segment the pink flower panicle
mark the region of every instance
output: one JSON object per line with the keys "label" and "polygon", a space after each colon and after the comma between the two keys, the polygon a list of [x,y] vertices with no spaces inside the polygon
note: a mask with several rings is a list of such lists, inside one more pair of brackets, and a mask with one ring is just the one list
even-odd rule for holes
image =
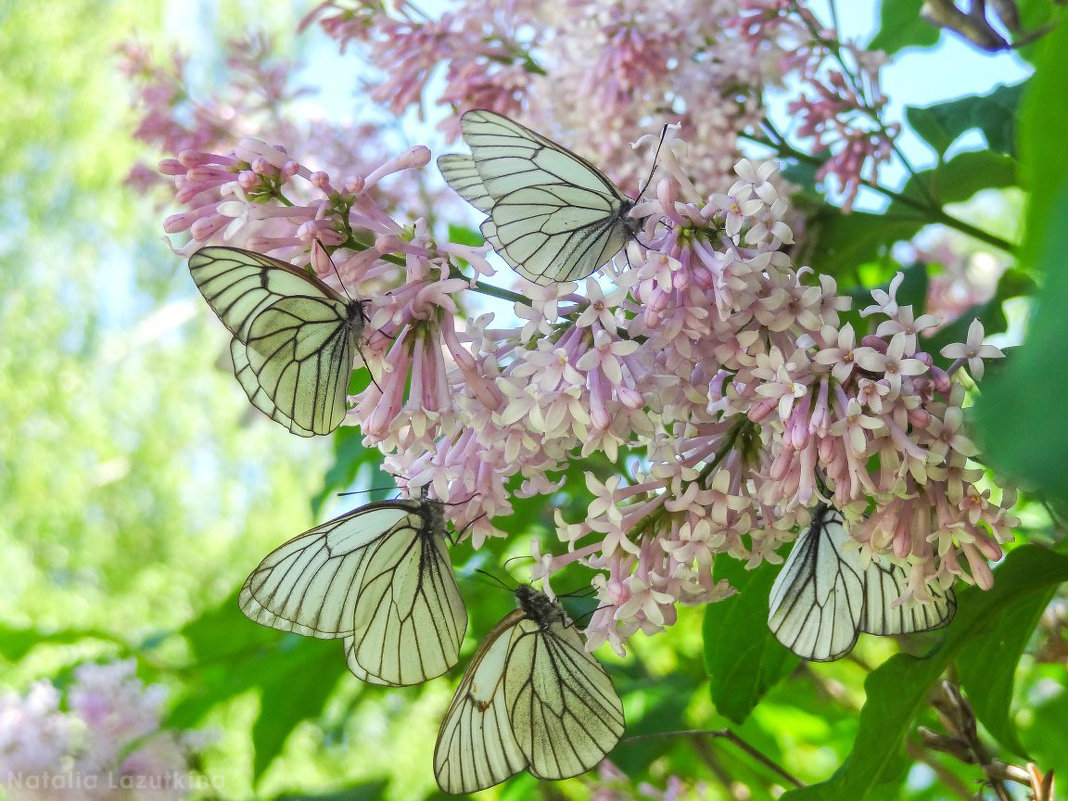
{"label": "pink flower panicle", "polygon": [[144,686],[135,676],[136,664],[131,660],[107,664],[86,664],[76,668],[63,711],[60,691],[47,681],[35,682],[23,696],[10,691],[0,695],[0,783],[11,800],[38,801],[76,797],[92,801],[128,798],[128,787],[151,787],[155,799],[181,799],[188,796],[189,782],[174,781],[177,776],[191,773],[193,757],[214,738],[206,732],[161,729],[166,691],[161,685]]}
{"label": "pink flower panicle", "polygon": [[[246,136],[236,146],[187,148],[161,164],[185,210],[165,222],[168,233],[190,232],[186,253],[208,242],[240,246],[303,264],[316,240],[332,250],[333,266],[313,259],[321,278],[368,302],[360,357],[375,380],[353,398],[348,422],[361,427],[365,443],[384,452],[386,469],[449,504],[452,521],[479,548],[488,538],[505,536],[513,497],[553,496],[574,459],[597,455],[614,469],[586,477],[592,505],[579,522],[555,514],[557,547],[537,543],[535,574],[549,583],[556,571],[576,562],[594,570],[599,606],[588,627],[590,647],[606,641],[621,652],[625,638],[639,629],[650,634],[674,623],[677,605],[711,602],[734,592],[712,576],[722,554],[754,566],[768,559],[808,521],[808,509],[822,498],[842,508],[861,547],[909,565],[911,595],[958,578],[989,587],[988,562],[1010,536],[1012,495],[984,489],[976,450],[964,431],[962,365],[974,379],[998,352],[982,343],[982,326],[942,353],[955,364],[942,371],[922,344],[939,320],[897,302],[898,277],[861,312],[866,331],[840,319],[849,306],[831,278],[794,265],[785,248],[794,242],[795,220],[775,164],[736,159],[734,135],[760,108],[744,99],[718,119],[708,119],[685,93],[731,80],[737,94],[788,52],[781,42],[804,35],[806,44],[790,50],[821,94],[799,111],[811,135],[833,150],[853,135],[852,120],[881,103],[874,65],[863,66],[863,85],[823,68],[825,34],[807,17],[784,16],[785,3],[716,1],[668,9],[604,5],[577,17],[574,35],[534,3],[479,4],[430,22],[403,5],[389,14],[362,4],[324,3],[311,15],[340,41],[368,47],[388,69],[376,91],[402,109],[422,101],[436,61],[448,62],[446,95],[461,108],[471,102],[571,129],[577,146],[620,175],[637,176],[628,130],[645,131],[679,101],[692,146],[667,129],[655,183],[631,212],[644,229],[612,266],[582,282],[524,289],[513,319],[465,315],[467,294],[475,285],[458,267],[466,263],[481,280],[494,274],[484,249],[445,242],[418,214],[409,222],[396,195],[431,159],[424,146],[396,154],[350,154],[338,168],[310,167],[298,146]],[[555,77],[550,105],[535,105],[536,57]],[[841,147],[853,181],[871,157]],[[587,77],[597,64],[612,76],[594,92]],[[282,97],[280,75],[268,95]],[[700,49],[702,59],[676,57]]]}

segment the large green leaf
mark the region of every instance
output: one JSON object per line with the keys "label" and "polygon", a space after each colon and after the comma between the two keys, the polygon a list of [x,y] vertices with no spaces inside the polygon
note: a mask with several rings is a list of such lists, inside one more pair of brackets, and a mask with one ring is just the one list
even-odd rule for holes
{"label": "large green leaf", "polygon": [[260,712],[251,732],[255,751],[254,775],[258,778],[282,748],[289,734],[301,721],[318,716],[339,678],[348,673],[340,641],[321,641],[281,633],[253,623],[239,612],[235,595],[193,621],[181,630],[195,657],[188,685],[191,689],[168,716],[168,725],[186,729],[197,723],[215,706],[249,690],[258,690],[261,702]]}
{"label": "large green leaf", "polygon": [[[886,214],[922,218],[923,223],[937,222],[923,207],[935,203],[942,205],[968,200],[978,191],[991,188],[1004,188],[1017,185],[1017,164],[1013,158],[986,150],[961,152],[948,161],[928,170],[920,172],[910,179],[900,191],[904,199],[892,201]],[[913,204],[921,204],[917,209]]]}
{"label": "large green leaf", "polygon": [[964,133],[975,128],[982,131],[990,149],[998,153],[1011,156],[1015,155],[1015,128],[1016,110],[1026,86],[1026,82],[1012,85],[1002,85],[984,95],[973,95],[924,107],[906,107],[906,117],[915,131],[921,136],[941,155]]}
{"label": "large green leaf", "polygon": [[976,406],[976,417],[989,457],[1003,472],[1027,481],[1061,505],[1068,504],[1068,429],[1060,423],[1068,417],[1068,335],[1068,271],[1063,267],[1068,247],[1068,161],[1064,156],[1063,131],[1068,130],[1068,104],[1063,103],[1063,89],[1068,83],[1068,27],[1062,25],[1045,37],[1036,74],[1024,99],[1020,131],[1020,156],[1023,181],[1031,191],[1021,262],[1024,268],[1044,272],[1047,280],[1039,297],[1027,339],[1002,374],[986,382]]}
{"label": "large green leaf", "polygon": [[989,630],[981,637],[963,646],[957,662],[960,683],[978,719],[1001,744],[1020,756],[1026,756],[1011,716],[1011,705],[1016,668],[1040,616],[1045,609],[1055,589],[1051,587],[1045,593],[1038,593],[1001,611],[995,619],[988,621]]}
{"label": "large green leaf", "polygon": [[924,0],[883,0],[880,6],[880,27],[878,32],[868,45],[868,49],[879,50],[892,54],[905,47],[912,46],[924,47],[933,45],[939,40],[940,30],[923,20],[919,14]]}
{"label": "large green leaf", "polygon": [[930,689],[967,643],[985,635],[989,621],[1013,605],[1048,593],[1050,588],[1068,579],[1068,557],[1038,546],[1024,545],[1011,552],[995,572],[995,585],[987,593],[972,587],[960,593],[957,617],[948,629],[943,645],[924,659],[898,653],[870,674],[865,683],[867,700],[861,712],[858,730],[852,751],[830,780],[786,793],[782,801],[828,801],[842,799],[861,801],[869,797],[886,776],[917,713],[923,704]]}
{"label": "large green leaf", "polygon": [[715,579],[727,579],[739,591],[736,595],[706,607],[703,628],[705,664],[711,679],[711,696],[718,712],[736,723],[742,723],[768,690],[793,670],[799,660],[774,638],[767,625],[770,589],[781,567],[767,562],[749,572],[740,561],[732,559],[717,559],[715,567]]}

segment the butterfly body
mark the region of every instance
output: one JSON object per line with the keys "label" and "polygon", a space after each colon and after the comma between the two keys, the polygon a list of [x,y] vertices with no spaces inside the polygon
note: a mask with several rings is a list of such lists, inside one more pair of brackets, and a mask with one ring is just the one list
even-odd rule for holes
{"label": "butterfly body", "polygon": [[246,616],[262,625],[311,637],[343,640],[349,668],[358,677],[370,683],[405,686],[441,675],[456,663],[467,624],[466,610],[455,581],[447,551],[443,504],[423,498],[376,502],[367,505],[296,536],[268,555],[248,577],[239,596],[239,606]]}
{"label": "butterfly body", "polygon": [[926,588],[932,600],[926,603],[911,599],[898,603],[908,586],[908,576],[903,566],[895,563],[873,561],[864,566],[857,549],[848,546],[849,535],[841,511],[821,503],[814,511],[810,527],[799,537],[771,589],[769,605],[769,626],[776,638],[797,655],[812,661],[830,661],[839,658],[852,649],[860,632],[881,635],[907,634],[947,626],[956,611],[956,600],[952,590],[930,585]]}
{"label": "butterfly body", "polygon": [[441,725],[435,752],[435,773],[440,787],[448,793],[468,793],[494,785],[525,768],[538,778],[557,779],[575,776],[593,767],[615,746],[625,727],[622,706],[606,672],[586,650],[581,637],[562,609],[552,599],[524,584],[515,590],[519,608],[508,615],[488,634],[471,661]]}
{"label": "butterfly body", "polygon": [[589,275],[612,258],[639,230],[641,222],[629,216],[635,204],[591,163],[551,140],[507,118],[487,110],[476,109],[466,112],[461,119],[462,136],[471,149],[471,156],[452,154],[439,157],[438,164],[443,176],[455,191],[489,216],[479,227],[489,245],[523,277],[542,285],[579,279]]}
{"label": "butterfly body", "polygon": [[358,351],[365,320],[361,302],[344,297],[312,274],[285,262],[240,248],[204,247],[189,257],[190,274],[206,301],[233,336],[230,347],[236,377],[254,406],[298,436],[326,435],[339,427],[347,412],[347,394],[354,356]]}

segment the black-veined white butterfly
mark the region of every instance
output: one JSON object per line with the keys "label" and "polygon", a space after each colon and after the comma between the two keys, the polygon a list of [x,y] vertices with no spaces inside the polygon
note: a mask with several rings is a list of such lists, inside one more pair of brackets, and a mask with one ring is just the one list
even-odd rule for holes
{"label": "black-veined white butterfly", "polygon": [[443,504],[424,498],[374,502],[296,536],[268,555],[248,577],[239,595],[239,606],[248,618],[272,628],[318,638],[343,638],[349,667],[357,677],[374,684],[410,686],[440,675],[456,664],[467,624],[467,613],[454,576],[447,549]]}
{"label": "black-veined white butterfly", "polygon": [[638,232],[641,222],[627,215],[635,204],[593,165],[560,145],[507,118],[487,110],[476,109],[466,112],[461,119],[462,137],[471,149],[471,155],[450,154],[438,158],[439,169],[451,188],[488,216],[479,228],[489,245],[523,277],[542,285],[581,279],[609,261]]}
{"label": "black-veined white butterfly", "polygon": [[364,319],[361,302],[343,297],[313,274],[271,257],[232,247],[204,247],[189,258],[190,274],[209,305],[233,335],[231,346],[235,375],[254,406],[295,434],[308,436],[328,434],[339,426],[346,416],[348,387]]}
{"label": "black-veined white butterfly", "polygon": [[769,625],[776,638],[800,657],[814,661],[829,661],[839,658],[851,650],[861,632],[879,635],[896,635],[936,629],[949,624],[956,610],[956,600],[952,588],[927,587],[933,601],[925,603],[912,599],[893,605],[907,588],[907,573],[901,564],[872,561],[864,568],[857,548],[844,547],[849,537],[841,511],[824,504],[816,506],[809,529],[799,537],[772,587],[770,596]]}
{"label": "black-veined white butterfly", "polygon": [[524,769],[542,779],[563,779],[583,773],[599,763],[618,741],[625,727],[622,705],[604,668],[585,650],[582,637],[557,603],[525,584],[514,590],[520,607],[504,618],[486,637],[471,660],[440,727],[434,758],[435,774],[440,788],[451,794],[467,793],[491,786]]}

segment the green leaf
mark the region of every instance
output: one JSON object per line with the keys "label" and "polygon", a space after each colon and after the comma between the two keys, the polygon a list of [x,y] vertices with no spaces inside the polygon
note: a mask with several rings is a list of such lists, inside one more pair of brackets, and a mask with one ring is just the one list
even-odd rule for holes
{"label": "green leaf", "polygon": [[25,628],[0,625],[0,654],[9,662],[18,662],[37,646],[48,644],[65,645],[89,639],[102,640],[120,645],[124,651],[128,648],[128,644],[106,631],[99,629],[64,629],[46,632],[33,628]]}
{"label": "green leaf", "polygon": [[1017,164],[1012,158],[986,150],[978,151],[966,151],[958,154],[950,160],[930,170],[919,172],[906,183],[900,193],[906,200],[895,200],[888,206],[887,215],[915,219],[925,224],[935,221],[925,216],[926,212],[913,207],[909,200],[927,206],[932,199],[940,205],[968,200],[977,192],[983,189],[1017,186]]}
{"label": "green leaf", "polygon": [[1015,128],[1016,112],[1027,82],[1012,85],[1001,85],[985,95],[968,96],[926,107],[906,107],[906,116],[911,126],[942,156],[963,133],[973,129],[981,130],[990,149],[998,153],[1011,156],[1015,154]]}
{"label": "green leaf", "polygon": [[[1068,227],[1062,223],[1044,228],[1045,243],[1038,263],[1048,271],[1046,285],[1038,300],[1038,305],[1026,342],[1015,351],[1013,360],[997,375],[984,382],[983,391],[975,406],[976,424],[990,460],[1001,472],[1028,483],[1061,507],[1068,505],[1068,428],[1060,424],[1068,415],[1068,319],[1063,310],[1068,306],[1068,271],[1063,268],[1064,253],[1068,253]],[[1060,221],[1068,220],[1068,185],[1066,181],[1052,211]]]}
{"label": "green leaf", "polygon": [[262,708],[252,730],[252,741],[255,748],[255,778],[259,777],[281,749],[290,732],[301,721],[318,716],[339,677],[348,674],[341,642],[313,640],[279,632],[255,624],[240,613],[234,596],[188,624],[181,631],[195,656],[188,685],[192,689],[176,706],[168,717],[168,726],[190,728],[215,706],[249,690],[259,690]]}
{"label": "green leaf", "polygon": [[986,592],[972,587],[960,593],[957,617],[946,631],[946,638],[941,647],[923,659],[899,653],[870,673],[865,683],[866,702],[861,712],[857,735],[851,753],[830,780],[783,794],[782,801],[826,801],[841,799],[860,801],[869,797],[891,766],[918,711],[925,702],[928,691],[967,643],[985,634],[989,621],[1007,607],[1035,596],[1047,594],[1051,587],[1068,579],[1068,557],[1038,546],[1025,545],[1011,551],[996,571],[994,587]]}
{"label": "green leaf", "polygon": [[886,215],[855,211],[845,215],[836,207],[824,206],[809,216],[806,226],[814,247],[803,256],[802,263],[820,264],[820,272],[838,276],[851,274],[860,265],[871,263],[885,265],[891,263],[890,246],[898,241],[909,239],[928,222],[910,210],[908,214],[895,217]]}
{"label": "green leaf", "polygon": [[311,795],[305,794],[294,795],[290,794],[284,794],[276,797],[276,801],[376,801],[384,797],[387,784],[384,780],[356,785],[345,789],[327,793]]}
{"label": "green leaf", "polygon": [[913,46],[927,47],[937,43],[940,33],[938,29],[923,20],[919,15],[924,0],[883,0],[880,9],[880,29],[867,47],[872,50],[882,50],[891,55],[904,47]]}
{"label": "green leaf", "polygon": [[748,572],[742,563],[733,559],[718,559],[715,565],[715,580],[727,579],[739,591],[736,595],[706,607],[703,628],[705,664],[711,679],[711,696],[718,712],[736,723],[742,723],[767,691],[793,670],[800,661],[772,635],[767,624],[770,589],[781,566],[766,562],[754,570]]}
{"label": "green leaf", "polygon": [[1052,587],[1043,593],[1038,593],[1001,611],[994,620],[988,621],[989,629],[982,638],[977,638],[963,647],[957,661],[960,683],[978,719],[1001,744],[1023,758],[1028,756],[1021,744],[1011,714],[1011,704],[1016,668],[1037,623],[1056,589]]}
{"label": "green leaf", "polygon": [[1063,88],[1068,82],[1068,28],[1060,25],[1044,37],[1039,47],[1036,72],[1022,101],[1019,144],[1022,182],[1031,192],[1019,263],[1031,273],[1043,271],[1047,277],[1025,342],[1003,372],[984,383],[983,392],[975,407],[977,425],[991,461],[1003,472],[1026,481],[1059,505],[1068,504],[1068,430],[1056,423],[1068,415],[1068,320],[1063,310],[1068,302],[1068,271],[1063,269],[1064,254],[1068,251],[1068,232],[1063,221],[1068,218],[1068,161],[1063,156],[1063,131],[1068,129],[1068,107],[1063,101]]}
{"label": "green leaf", "polygon": [[300,638],[290,650],[278,652],[267,658],[260,659],[255,670],[255,685],[262,691],[260,712],[252,730],[252,741],[255,749],[254,778],[257,782],[271,762],[281,751],[292,730],[302,721],[319,716],[340,677],[348,674],[342,643],[338,641],[323,641]]}

